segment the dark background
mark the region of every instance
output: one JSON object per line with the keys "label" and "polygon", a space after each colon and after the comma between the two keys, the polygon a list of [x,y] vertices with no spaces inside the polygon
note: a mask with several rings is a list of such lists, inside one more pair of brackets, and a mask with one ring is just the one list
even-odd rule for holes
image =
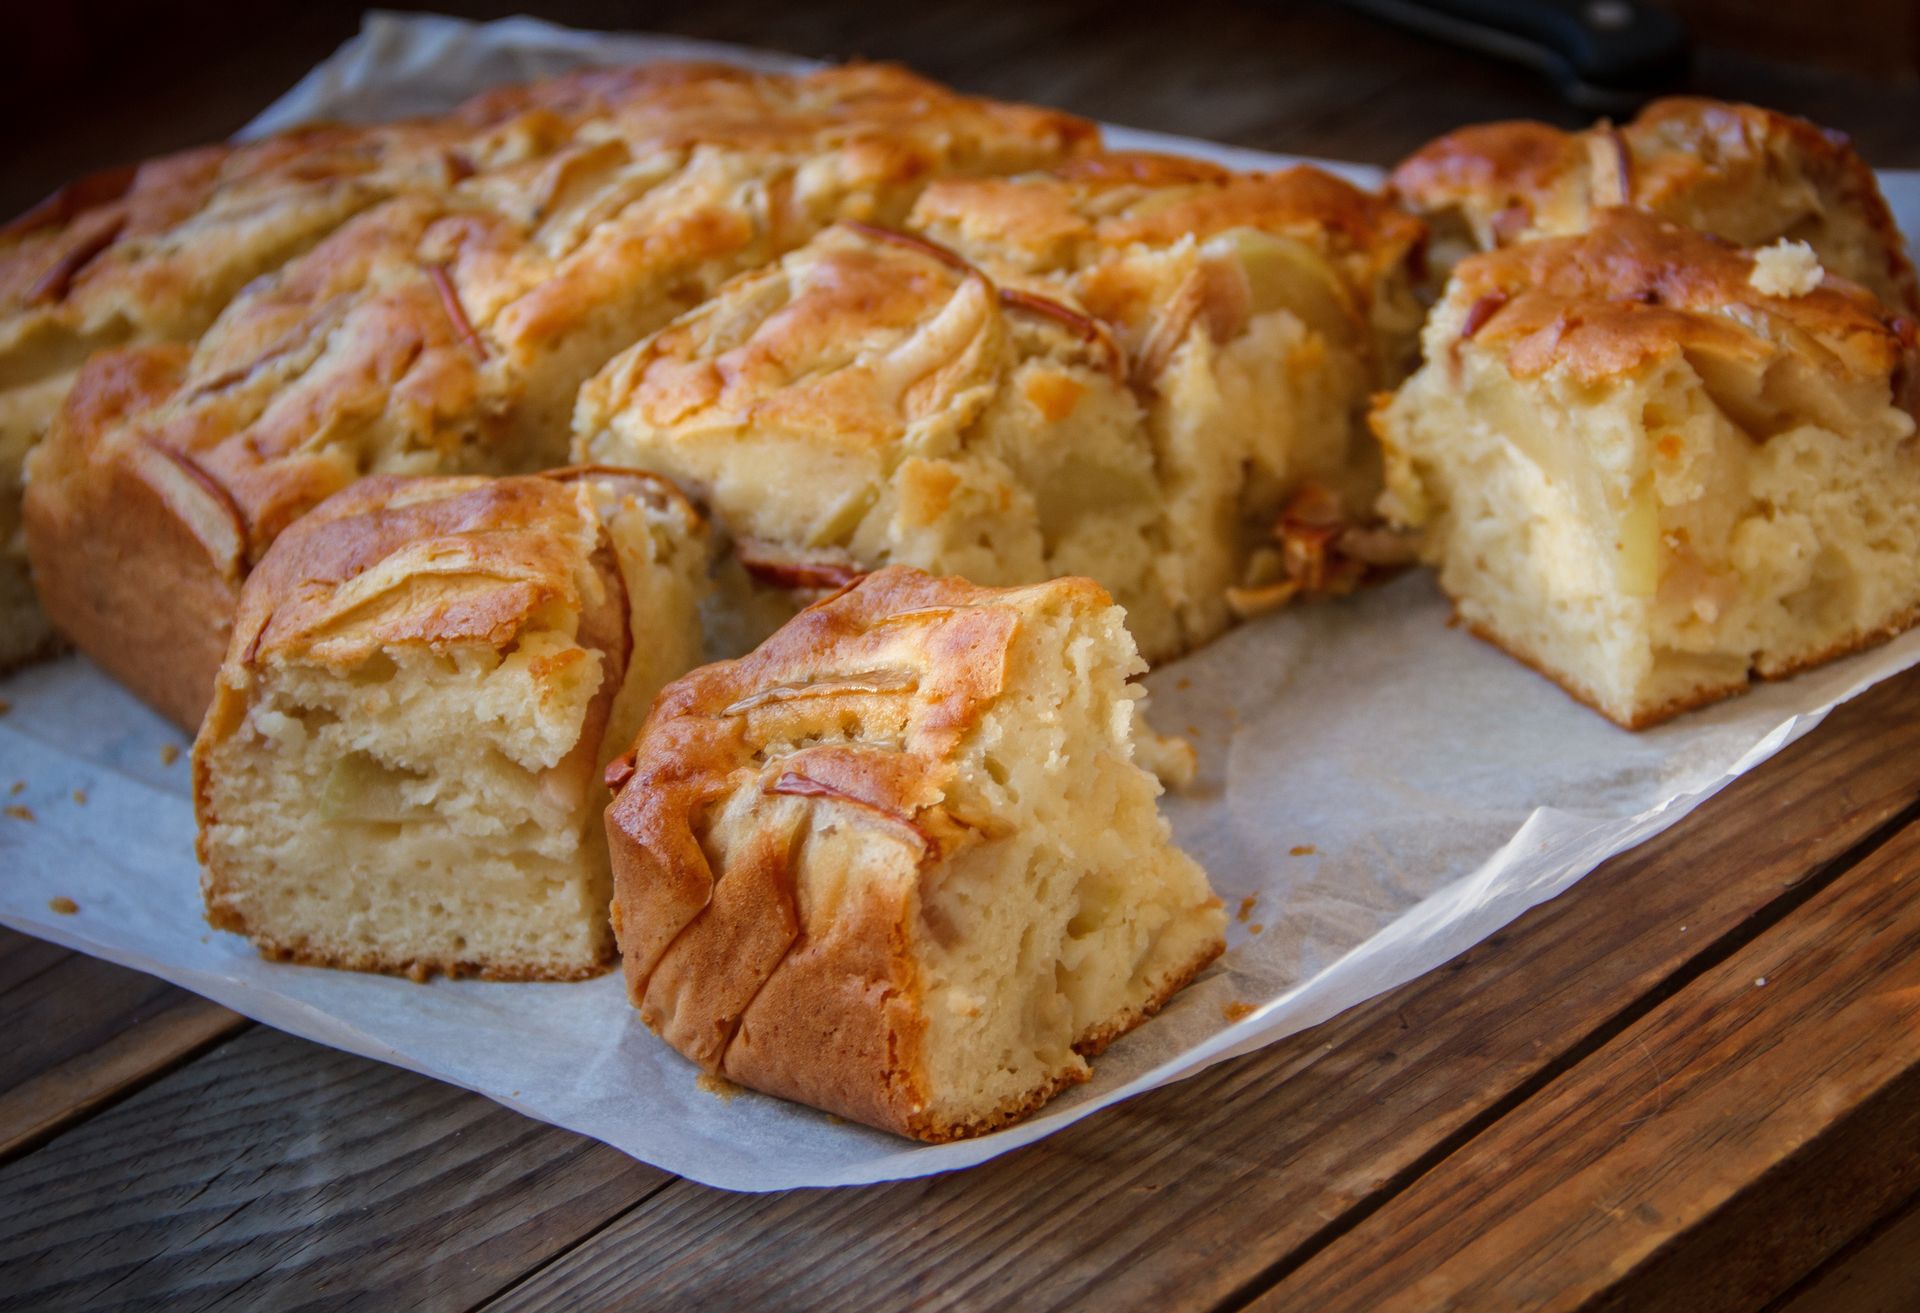
{"label": "dark background", "polygon": [[[1474,120],[1525,116],[1581,125],[1592,116],[1564,105],[1549,84],[1529,71],[1437,45],[1324,2],[1273,0],[1078,0],[1068,3],[962,4],[931,0],[866,0],[810,6],[735,0],[677,3],[456,3],[425,6],[484,19],[529,10],[578,27],[678,32],[822,56],[896,59],[968,91],[1044,102],[1131,126],[1200,133],[1240,145],[1389,163],[1440,131]],[[16,213],[75,173],[229,134],[356,30],[363,4],[322,0],[286,7],[221,0],[85,0],[28,5],[9,0],[0,66],[0,106],[7,124],[0,213]],[[1691,89],[1785,108],[1850,132],[1871,161],[1883,166],[1920,166],[1920,0],[1674,0],[1693,24],[1699,49]]]}

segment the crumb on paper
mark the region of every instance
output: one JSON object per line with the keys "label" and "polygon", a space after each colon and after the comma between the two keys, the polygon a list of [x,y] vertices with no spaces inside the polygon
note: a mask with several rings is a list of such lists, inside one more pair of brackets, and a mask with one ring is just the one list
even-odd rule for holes
{"label": "crumb on paper", "polygon": [[85,806],[88,801],[88,795],[85,789],[76,788],[71,791],[72,800],[76,806]]}
{"label": "crumb on paper", "polygon": [[1229,1022],[1237,1022],[1252,1014],[1256,1009],[1254,1005],[1241,1001],[1236,1001],[1226,1004],[1222,1009],[1222,1014],[1224,1019]]}
{"label": "crumb on paper", "polygon": [[49,909],[57,914],[70,916],[78,913],[80,909],[79,905],[70,897],[60,895],[50,899],[48,903]]}
{"label": "crumb on paper", "polygon": [[1262,934],[1265,928],[1263,923],[1255,923],[1248,925],[1249,934],[1256,936]]}
{"label": "crumb on paper", "polygon": [[163,765],[170,766],[178,760],[181,754],[179,747],[171,742],[162,746],[160,750],[160,758]]}
{"label": "crumb on paper", "polygon": [[1289,855],[1297,857],[1317,854],[1317,846],[1310,844],[1295,845],[1289,849]]}
{"label": "crumb on paper", "polygon": [[1187,737],[1194,738],[1201,737],[1201,731],[1199,727],[1189,723],[1185,728],[1185,733]]}
{"label": "crumb on paper", "polygon": [[20,821],[31,822],[36,820],[35,814],[28,806],[13,804],[4,807],[4,814],[9,817]]}
{"label": "crumb on paper", "polygon": [[10,787],[9,792],[9,796],[18,796],[26,790],[27,786],[27,782],[23,779],[19,780],[15,780]]}
{"label": "crumb on paper", "polygon": [[5,715],[12,710],[12,704],[8,699],[0,698],[0,717]]}
{"label": "crumb on paper", "polygon": [[1815,252],[1806,242],[1782,239],[1772,245],[1755,251],[1752,268],[1748,281],[1750,288],[1764,295],[1776,297],[1794,297],[1805,296],[1818,288],[1826,275]]}
{"label": "crumb on paper", "polygon": [[1175,686],[1177,690],[1184,691],[1191,689],[1192,685],[1192,678],[1184,676],[1177,680]]}
{"label": "crumb on paper", "polygon": [[426,964],[419,962],[413,962],[406,969],[405,974],[408,979],[417,984],[428,984],[433,974],[432,968]]}
{"label": "crumb on paper", "polygon": [[847,1125],[846,1119],[837,1114],[827,1113],[827,1119],[830,1124],[838,1126]]}
{"label": "crumb on paper", "polygon": [[696,1078],[696,1084],[699,1089],[720,1099],[729,1102],[741,1092],[742,1087],[715,1073],[702,1072]]}
{"label": "crumb on paper", "polygon": [[1260,896],[1257,892],[1244,897],[1241,901],[1236,914],[1236,919],[1243,923],[1247,921]]}

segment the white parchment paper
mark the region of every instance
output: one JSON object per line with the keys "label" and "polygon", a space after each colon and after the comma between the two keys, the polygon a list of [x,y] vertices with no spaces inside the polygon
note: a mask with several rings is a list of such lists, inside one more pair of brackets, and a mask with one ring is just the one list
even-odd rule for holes
{"label": "white parchment paper", "polygon": [[[35,819],[0,818],[0,922],[157,975],[291,1033],[447,1080],[701,1182],[743,1191],[863,1183],[966,1167],[1043,1137],[1112,1103],[1291,1034],[1440,965],[1619,852],[1670,826],[1711,794],[1819,723],[1832,707],[1920,659],[1920,633],[1635,736],[1615,728],[1518,664],[1445,624],[1448,608],[1426,576],[1412,575],[1348,601],[1297,609],[1249,625],[1151,678],[1156,723],[1194,738],[1203,769],[1196,789],[1167,803],[1180,841],[1204,863],[1230,908],[1255,897],[1248,919],[1231,923],[1227,956],[1155,1021],[1114,1046],[1096,1065],[1096,1078],[1017,1127],[967,1143],[923,1147],[750,1092],[725,1101],[697,1088],[694,1069],[646,1031],[624,1000],[618,974],[569,986],[409,981],[265,962],[241,939],[202,922],[184,741],[79,657],[31,668],[0,683],[0,789]],[[253,133],[315,117],[373,118],[438,109],[481,87],[597,63],[686,55],[802,69],[808,61],[697,42],[564,31],[526,18],[478,26],[450,19],[374,14],[360,34],[255,122]],[[1277,157],[1117,129],[1113,143],[1180,149],[1242,166],[1274,165]],[[1887,178],[1904,228],[1920,228],[1920,192],[1910,175]],[[64,896],[80,910],[61,916],[49,904]],[[1255,1009],[1229,1024],[1231,1004]]]}

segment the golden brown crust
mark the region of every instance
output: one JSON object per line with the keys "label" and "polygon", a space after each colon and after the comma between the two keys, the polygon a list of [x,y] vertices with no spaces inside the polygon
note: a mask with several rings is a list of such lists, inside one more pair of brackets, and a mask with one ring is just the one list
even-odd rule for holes
{"label": "golden brown crust", "polygon": [[[271,959],[426,978],[436,972],[501,980],[580,979],[604,973],[617,955],[610,939],[595,964],[568,971],[539,963],[475,962],[455,957],[394,958],[374,952],[344,952],[284,939],[250,923],[232,892],[236,874],[221,861],[207,838],[219,821],[211,764],[219,747],[242,727],[268,667],[288,662],[347,670],[395,647],[485,645],[508,651],[531,623],[572,621],[578,644],[599,654],[603,670],[573,751],[598,759],[603,733],[625,678],[633,637],[625,582],[601,517],[602,498],[631,499],[693,530],[699,522],[691,507],[665,481],[634,471],[578,468],[504,479],[368,477],[325,502],[283,534],[245,582],[232,639],[194,753],[194,792],[208,921],[217,928],[245,934]],[[599,577],[593,596],[586,589],[589,575]]]}
{"label": "golden brown crust", "polygon": [[407,977],[421,984],[438,975],[451,979],[470,978],[496,982],[573,982],[599,977],[614,969],[619,957],[610,943],[596,963],[570,970],[543,965],[517,966],[479,963],[462,959],[413,959],[397,961],[373,955],[352,955],[315,950],[307,946],[286,944],[251,929],[243,916],[227,905],[209,905],[207,920],[212,928],[249,937],[261,957],[271,961]]}
{"label": "golden brown crust", "polygon": [[1302,165],[1271,173],[1237,173],[1198,161],[1144,154],[1106,153],[1077,157],[1050,173],[1003,179],[953,179],[932,184],[915,207],[909,226],[955,244],[963,254],[982,248],[1033,273],[1071,271],[1135,245],[1164,246],[1187,239],[1202,241],[1232,229],[1247,228],[1299,237],[1341,260],[1362,285],[1405,259],[1425,239],[1422,225],[1388,203],[1312,166]]}
{"label": "golden brown crust", "polygon": [[[185,729],[194,729],[206,704],[241,581],[283,528],[365,471],[369,458],[457,467],[468,444],[499,431],[480,409],[486,364],[471,353],[416,254],[429,245],[445,215],[437,201],[397,201],[348,225],[227,316],[189,358],[177,347],[139,347],[97,355],[81,370],[47,444],[36,454],[25,506],[37,589],[57,628]],[[460,228],[462,261],[480,261],[487,249],[484,217]],[[124,382],[137,373],[144,385],[134,392]]]}
{"label": "golden brown crust", "polygon": [[549,610],[580,611],[583,555],[600,536],[574,485],[583,476],[621,488],[664,508],[671,503],[690,524],[698,518],[666,481],[637,472],[568,470],[529,476],[418,479],[371,475],[331,498],[289,528],[251,574],[236,622],[228,660],[247,666],[288,658],[351,666],[377,650],[404,644],[442,645],[471,642],[505,647],[528,621]]}
{"label": "golden brown crust", "polygon": [[[1045,590],[1081,591],[1090,607],[1110,604],[1104,592],[1087,580],[1064,580],[1026,590],[993,590],[894,566],[808,608],[748,657],[699,669],[662,691],[628,763],[613,775],[625,780],[606,817],[615,881],[615,918],[631,997],[647,1023],[692,1060],[731,1079],[906,1134],[927,1137],[967,1133],[928,1122],[916,972],[908,941],[921,871],[991,828],[988,819],[958,815],[946,796],[955,746],[984,716],[1003,689],[1022,606]],[[868,835],[864,868],[828,917],[816,915],[806,936],[793,877],[799,849],[824,823]],[[753,797],[754,827],[726,847],[726,865],[715,870],[717,813],[739,797]],[[858,737],[838,738],[835,728],[858,721]],[[798,744],[770,757],[769,746]]]}
{"label": "golden brown crust", "polygon": [[[586,122],[628,112],[640,122],[674,121],[725,86],[765,78],[727,65],[671,62],[594,70],[479,93],[442,116],[360,126],[325,123],[305,125],[250,143],[205,146],[78,179],[0,229],[0,315],[75,298],[114,302],[138,321],[148,314],[169,315],[181,325],[205,324],[224,297],[190,310],[179,303],[239,285],[211,271],[242,247],[256,255],[241,280],[271,268],[363,207],[406,190],[445,193],[479,172],[539,157],[564,146]],[[55,296],[48,295],[48,275],[89,245],[95,248]],[[311,230],[289,248],[289,224]]]}
{"label": "golden brown crust", "polygon": [[1099,324],[1056,302],[999,288],[962,259],[930,242],[858,224],[843,224],[771,267],[730,285],[729,292],[656,334],[585,389],[594,414],[610,417],[627,409],[652,431],[699,442],[715,426],[803,434],[819,453],[891,448],[905,429],[939,416],[991,366],[993,348],[1007,337],[1002,314],[1027,316],[1054,358],[1110,374],[1125,373],[1125,354]]}
{"label": "golden brown crust", "polygon": [[[1573,683],[1563,674],[1552,669],[1477,622],[1462,621],[1467,631],[1558,687],[1575,701],[1625,729],[1637,731],[1651,727],[1686,712],[1745,692],[1751,686],[1750,680],[1744,679],[1719,688],[1703,689],[1624,718],[1602,706],[1591,692]],[[1456,600],[1455,618],[1460,617]]]}
{"label": "golden brown crust", "polygon": [[1531,236],[1579,231],[1603,208],[1628,205],[1751,247],[1803,236],[1805,224],[1843,215],[1861,226],[1872,249],[1837,271],[1864,284],[1894,310],[1920,313],[1920,288],[1891,214],[1872,171],[1843,137],[1804,120],[1758,107],[1692,97],[1674,97],[1650,103],[1632,122],[1617,128],[1604,122],[1582,132],[1567,132],[1542,123],[1519,121],[1471,126],[1438,138],[1398,165],[1389,178],[1388,194],[1418,213],[1439,219],[1458,214],[1476,227],[1483,243],[1504,244]]}
{"label": "golden brown crust", "polygon": [[1825,208],[1849,210],[1866,226],[1885,265],[1882,270],[1841,270],[1868,285],[1891,308],[1920,314],[1920,289],[1902,237],[1872,171],[1843,134],[1823,129],[1803,119],[1754,106],[1690,97],[1675,97],[1652,102],[1621,134],[1632,156],[1632,203],[1684,222],[1732,183],[1758,187],[1781,174],[1783,163],[1803,173],[1816,189]]}
{"label": "golden brown crust", "polygon": [[173,391],[185,366],[184,348],[152,347],[104,353],[90,361],[55,442],[46,448],[25,502],[24,521],[38,595],[56,629],[170,720],[190,732],[198,726],[226,643],[239,590],[243,527],[235,522],[230,501],[209,490],[191,466],[144,442],[122,446],[107,439],[124,416]]}
{"label": "golden brown crust", "polygon": [[1200,323],[1217,343],[1242,330],[1262,296],[1279,296],[1279,304],[1371,357],[1382,382],[1397,381],[1410,361],[1419,312],[1411,288],[1425,260],[1426,227],[1393,205],[1309,165],[1268,173],[1238,173],[1175,157],[1097,152],[1071,160],[1049,172],[1002,179],[951,179],[928,188],[909,219],[909,226],[955,249],[1004,285],[1066,299],[1126,348],[1131,382],[1145,394],[1157,388],[1164,369]]}
{"label": "golden brown crust", "polygon": [[1429,213],[1468,201],[1488,213],[1498,213],[1516,205],[1524,207],[1530,222],[1535,201],[1585,161],[1585,152],[1576,135],[1542,122],[1504,121],[1467,126],[1436,138],[1395,167],[1387,182],[1388,194],[1419,212]]}
{"label": "golden brown crust", "polygon": [[[893,67],[857,65],[798,78],[680,65],[596,72],[486,95],[441,121],[275,139],[281,171],[261,174],[264,196],[314,164],[293,143],[324,141],[354,160],[368,140],[430,156],[449,140],[453,174],[366,209],[236,300],[202,339],[171,392],[152,391],[108,420],[83,392],[103,385],[96,370],[82,370],[63,439],[133,495],[156,458],[199,486],[207,503],[178,525],[159,522],[178,497],[144,494],[156,513],[120,517],[108,499],[83,489],[35,494],[64,506],[59,533],[42,532],[42,579],[65,595],[51,604],[67,614],[124,590],[108,577],[116,560],[153,557],[153,579],[179,578],[196,610],[165,623],[120,599],[65,627],[88,650],[164,648],[182,659],[127,664],[134,690],[189,728],[196,720],[224,623],[219,603],[281,532],[323,499],[368,472],[517,472],[564,460],[565,420],[577,384],[615,350],[741,264],[770,258],[843,211],[879,218],[898,213],[931,175],[1047,164],[1090,146],[1097,132],[1073,116],[961,97]],[[193,210],[218,184],[229,155],[214,152],[187,183],[107,178],[48,208],[22,242],[72,232],[83,247],[98,243],[84,226],[104,223],[120,235]],[[241,551],[229,552],[230,524],[204,542],[214,504],[237,514]],[[93,278],[105,247],[63,281]],[[481,132],[519,145],[470,146]],[[47,276],[38,265],[18,276],[24,288]]]}
{"label": "golden brown crust", "polygon": [[[747,150],[841,150],[866,183],[953,168],[1018,166],[1088,149],[1098,137],[1094,125],[1063,112],[964,97],[892,65],[851,64],[799,77],[763,74],[715,63],[665,62],[628,67],[587,69],[550,80],[481,93],[442,117],[360,127],[326,124],[302,127],[253,143],[204,147],[75,180],[0,230],[0,316],[80,298],[114,302],[134,316],[175,313],[188,332],[210,319],[219,301],[179,314],[172,305],[208,289],[210,267],[292,222],[311,224],[316,238],[355,210],[406,189],[443,192],[490,168],[543,156],[594,123],[594,133],[625,142],[630,151],[683,151],[705,145]],[[215,241],[180,240],[181,225],[229,211],[241,225]],[[272,267],[291,251],[264,248],[245,277]],[[359,189],[351,200],[337,195],[343,186]]]}
{"label": "golden brown crust", "polygon": [[1466,630],[1559,687],[1571,698],[1625,729],[1638,731],[1658,726],[1682,714],[1748,692],[1756,681],[1776,682],[1824,664],[1884,644],[1920,623],[1920,607],[1915,607],[1881,628],[1859,632],[1817,651],[1765,671],[1755,668],[1746,677],[1723,686],[1699,689],[1656,706],[1641,708],[1624,718],[1601,706],[1591,694],[1478,623],[1465,621]]}
{"label": "golden brown crust", "polygon": [[1501,352],[1513,374],[1524,378],[1562,365],[1586,382],[1634,371],[1650,360],[1681,350],[1757,361],[1775,352],[1781,341],[1811,341],[1823,349],[1812,360],[1865,379],[1913,373],[1916,337],[1912,321],[1888,316],[1865,289],[1831,278],[1803,296],[1767,295],[1752,286],[1755,257],[1697,232],[1627,208],[1598,214],[1591,230],[1578,236],[1538,240],[1470,257],[1456,269],[1446,298],[1460,337],[1479,349]]}

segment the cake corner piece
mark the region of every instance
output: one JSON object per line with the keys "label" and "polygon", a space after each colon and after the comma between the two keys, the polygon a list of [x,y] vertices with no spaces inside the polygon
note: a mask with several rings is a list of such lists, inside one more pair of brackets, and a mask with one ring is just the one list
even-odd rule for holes
{"label": "cake corner piece", "polygon": [[1133,760],[1135,648],[1106,592],[1085,578],[996,590],[891,566],[806,610],[749,656],[697,670],[664,690],[630,756],[615,767],[624,785],[607,815],[617,925],[631,997],[648,1026],[707,1072],[907,1136],[936,1142],[987,1132],[1024,1116],[1090,1074],[1087,1058],[1158,1010],[1223,950],[1224,913],[1201,868],[1176,848],[1155,803],[1160,785]]}
{"label": "cake corner piece", "polygon": [[1388,460],[1387,516],[1426,533],[1426,554],[1465,624],[1617,722],[1634,729],[1879,642],[1912,625],[1920,611],[1920,449],[1914,438],[1915,327],[1852,283],[1784,275],[1805,260],[1771,261],[1633,210],[1610,210],[1586,234],[1538,240],[1462,261],[1427,326],[1424,367],[1372,416]]}
{"label": "cake corner piece", "polygon": [[195,801],[209,923],[247,935],[267,958],[416,976],[474,974],[497,979],[579,979],[614,965],[599,768],[641,718],[655,690],[699,659],[696,608],[705,577],[704,527],[679,495],[647,476],[578,469],[513,479],[369,477],[325,502],[282,534],[247,581],[231,647],[194,750]]}

